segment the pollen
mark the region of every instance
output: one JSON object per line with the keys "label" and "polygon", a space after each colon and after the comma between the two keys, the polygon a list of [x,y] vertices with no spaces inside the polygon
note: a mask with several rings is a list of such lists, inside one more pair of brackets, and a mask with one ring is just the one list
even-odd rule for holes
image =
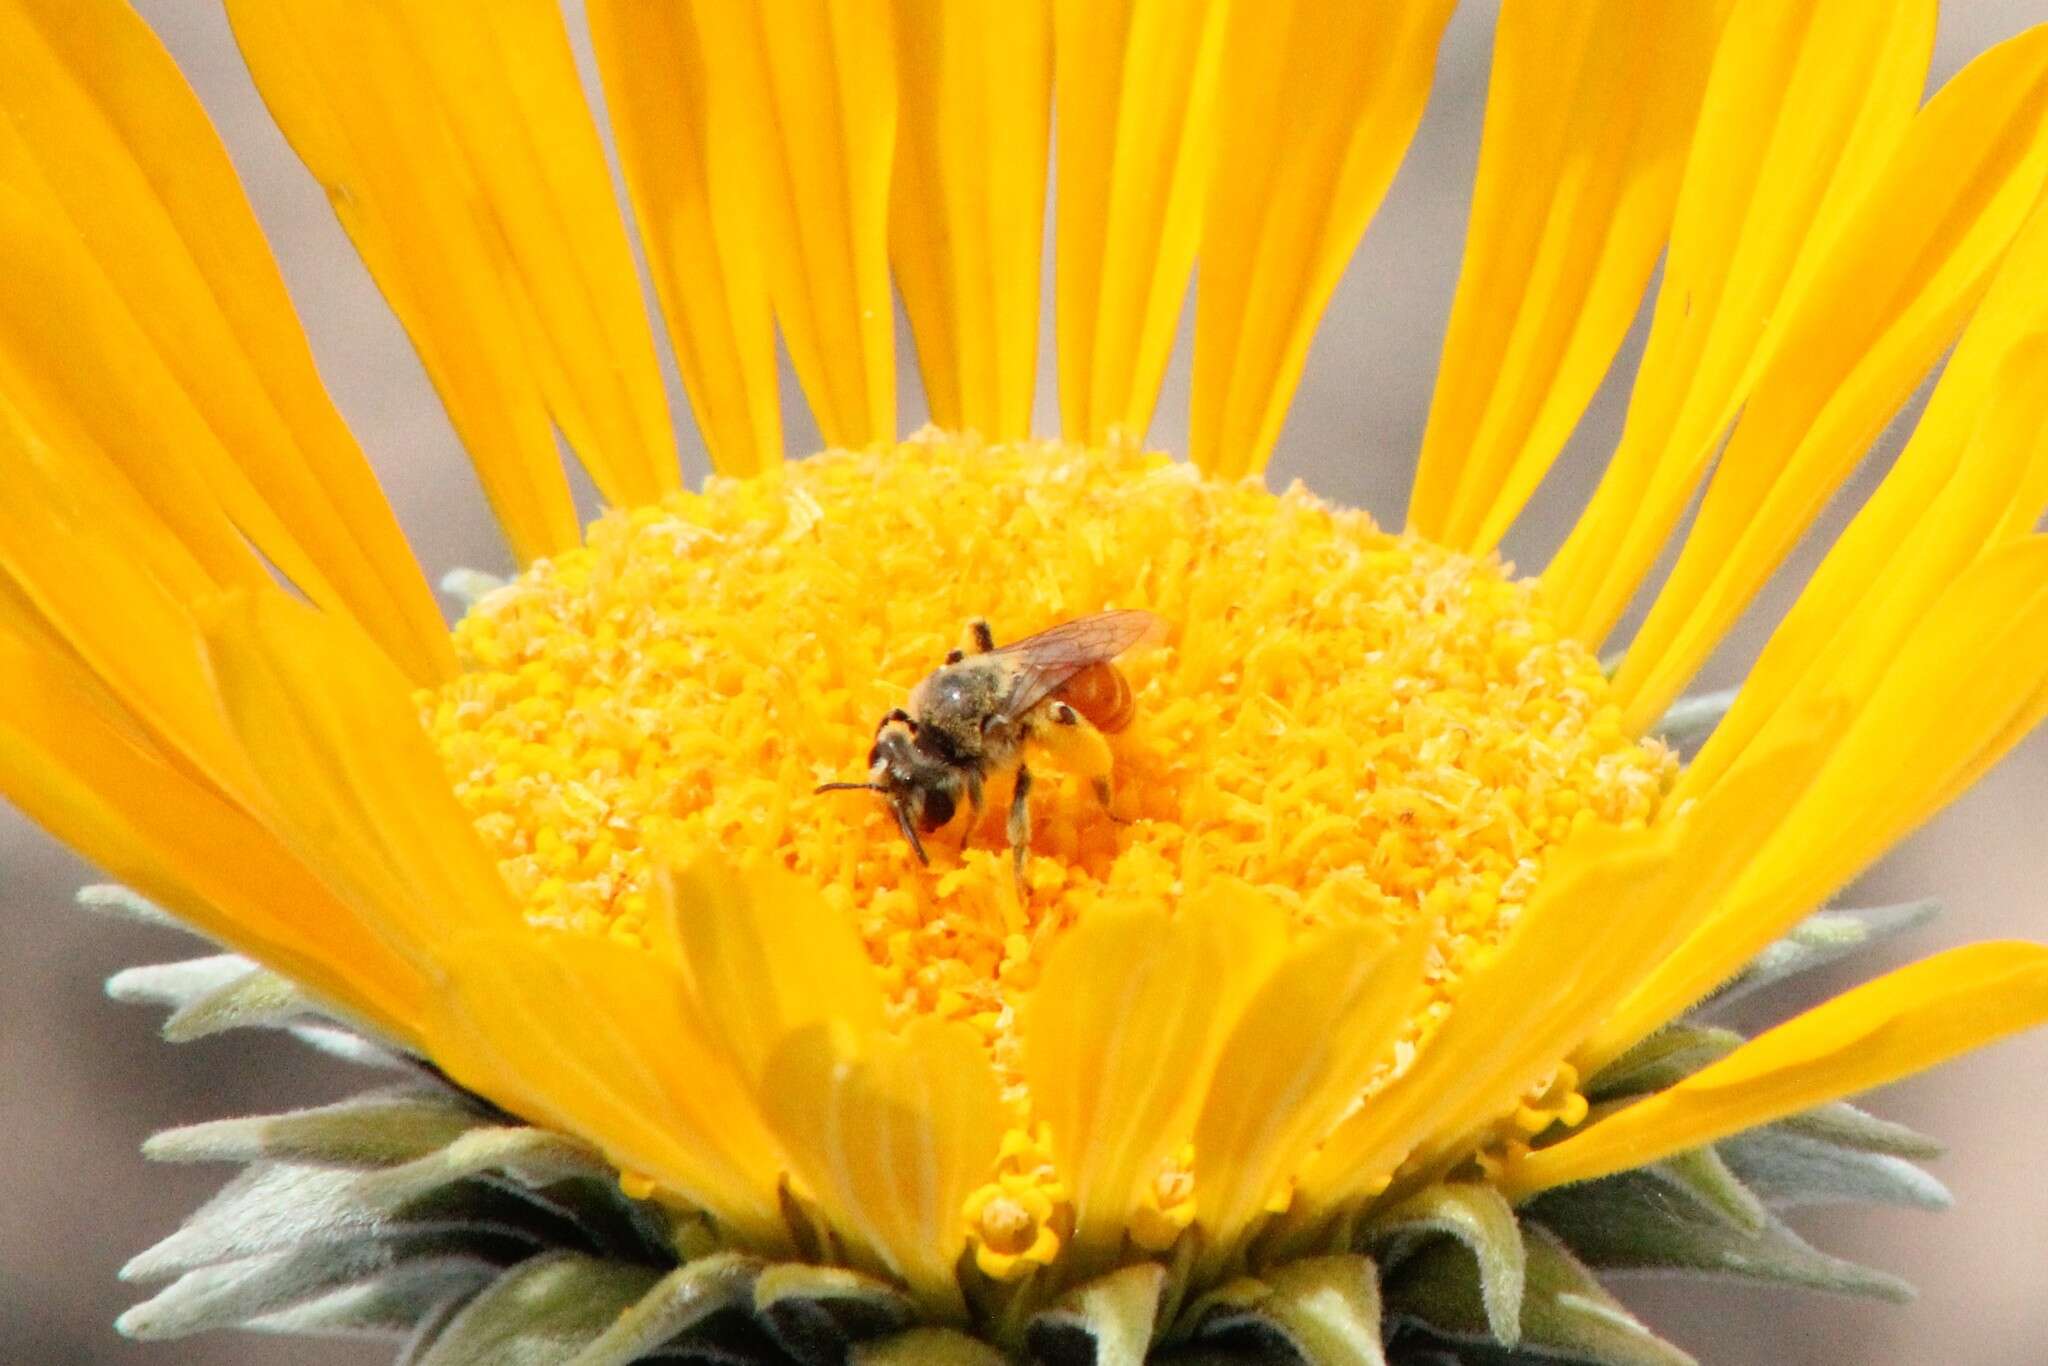
{"label": "pollen", "polygon": [[[1018,1100],[1014,1015],[1061,932],[1107,904],[1167,904],[1220,884],[1252,888],[1288,908],[1299,927],[1361,919],[1430,927],[1430,979],[1441,1000],[1512,924],[1556,843],[1584,822],[1637,826],[1654,818],[1677,770],[1672,753],[1626,734],[1597,661],[1546,619],[1538,587],[1495,559],[1459,555],[1293,489],[1213,481],[1156,453],[1050,444],[996,445],[927,433],[892,448],[821,454],[757,480],[710,479],[704,490],[598,520],[580,548],[541,562],[476,604],[454,632],[462,673],[419,701],[457,793],[535,926],[644,942],[651,846],[714,849],[733,861],[775,863],[810,881],[858,929],[896,1013],[961,1019],[977,1027]],[[984,618],[1000,644],[1076,616],[1125,606],[1149,609],[1166,623],[1166,637],[1119,660],[1136,694],[1136,719],[1115,737],[1112,804],[1051,760],[1035,761],[1025,895],[1013,885],[1004,827],[1011,776],[992,774],[984,815],[925,837],[931,865],[920,866],[875,793],[812,791],[821,781],[862,778],[875,725]]]}

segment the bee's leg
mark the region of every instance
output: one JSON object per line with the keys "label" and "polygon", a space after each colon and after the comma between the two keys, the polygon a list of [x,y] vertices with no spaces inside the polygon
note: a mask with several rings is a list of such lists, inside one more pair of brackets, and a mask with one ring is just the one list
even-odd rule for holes
{"label": "bee's leg", "polygon": [[875,732],[877,736],[893,722],[900,722],[909,727],[914,735],[917,728],[914,720],[904,708],[899,707],[891,710],[882,717],[878,723]]}
{"label": "bee's leg", "polygon": [[1031,824],[1028,798],[1033,778],[1028,767],[1020,764],[1016,771],[1014,788],[1008,816],[1007,835],[1011,848],[1013,863],[1013,874],[1020,901],[1026,898],[1024,871],[1031,830]]}
{"label": "bee's leg", "polygon": [[969,816],[961,835],[961,848],[967,847],[979,825],[984,806],[984,780],[980,769],[969,767],[965,774],[965,783],[969,804]]}
{"label": "bee's leg", "polygon": [[948,651],[943,662],[949,666],[959,663],[970,654],[985,654],[994,650],[993,634],[985,619],[976,619],[969,623],[968,634],[969,646]]}
{"label": "bee's leg", "polygon": [[1048,752],[1062,770],[1087,779],[1106,812],[1121,823],[1112,806],[1113,754],[1104,735],[1067,702],[1055,699],[1046,707],[1045,722],[1032,727],[1031,738],[1038,746]]}
{"label": "bee's leg", "polygon": [[891,801],[891,808],[899,828],[921,864],[928,866],[930,860],[907,810],[903,805]]}

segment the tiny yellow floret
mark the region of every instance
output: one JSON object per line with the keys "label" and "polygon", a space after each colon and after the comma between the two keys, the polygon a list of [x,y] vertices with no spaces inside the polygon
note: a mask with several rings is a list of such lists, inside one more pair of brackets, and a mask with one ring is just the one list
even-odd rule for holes
{"label": "tiny yellow floret", "polygon": [[[1436,1007],[1417,1016],[1400,1058],[1440,1015],[1448,989],[1512,924],[1556,843],[1585,822],[1639,825],[1654,818],[1676,770],[1669,751],[1626,734],[1597,661],[1546,619],[1538,588],[1501,565],[1378,529],[1367,515],[1252,482],[1218,483],[1156,453],[1043,444],[1001,446],[929,433],[892,448],[821,454],[754,481],[726,480],[594,523],[583,547],[538,563],[476,604],[454,633],[463,673],[420,702],[455,788],[534,926],[647,943],[649,847],[713,849],[729,860],[778,864],[812,883],[859,931],[898,1019],[921,1013],[966,1021],[981,1033],[1024,1121],[1014,1022],[1055,938],[1105,904],[1173,905],[1208,886],[1245,885],[1289,908],[1298,927],[1363,919],[1430,926]],[[927,837],[932,866],[919,866],[880,801],[867,793],[812,794],[822,780],[861,777],[875,724],[984,617],[1001,643],[1090,612],[1145,607],[1167,623],[1167,639],[1121,660],[1137,694],[1137,720],[1114,739],[1116,819],[1079,780],[1044,771],[1034,791],[1027,896],[1019,903],[1003,838],[1008,776],[995,776],[981,826]]]}

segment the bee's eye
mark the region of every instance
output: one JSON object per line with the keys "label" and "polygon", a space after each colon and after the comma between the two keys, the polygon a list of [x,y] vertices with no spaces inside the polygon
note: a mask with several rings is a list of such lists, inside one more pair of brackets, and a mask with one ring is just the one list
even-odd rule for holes
{"label": "bee's eye", "polygon": [[926,830],[935,830],[949,822],[955,813],[955,802],[951,794],[941,790],[929,789],[924,794],[922,813]]}

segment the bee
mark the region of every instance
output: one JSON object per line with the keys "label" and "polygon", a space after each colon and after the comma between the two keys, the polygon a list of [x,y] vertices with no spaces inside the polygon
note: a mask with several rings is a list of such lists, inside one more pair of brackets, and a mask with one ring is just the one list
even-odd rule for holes
{"label": "bee", "polygon": [[938,831],[953,819],[964,797],[970,810],[969,833],[977,825],[989,776],[1015,771],[1006,829],[1020,898],[1030,831],[1028,798],[1034,778],[1024,758],[1027,745],[1048,753],[1061,768],[1088,779],[1105,810],[1111,806],[1113,759],[1105,737],[1127,728],[1136,710],[1131,684],[1112,661],[1129,650],[1164,635],[1163,622],[1144,610],[1122,610],[1083,616],[998,648],[986,620],[969,624],[970,649],[953,649],[940,667],[913,687],[905,708],[891,709],[878,723],[865,781],[823,783],[815,791],[870,790],[883,794],[904,837],[921,863],[930,863],[920,835]]}

